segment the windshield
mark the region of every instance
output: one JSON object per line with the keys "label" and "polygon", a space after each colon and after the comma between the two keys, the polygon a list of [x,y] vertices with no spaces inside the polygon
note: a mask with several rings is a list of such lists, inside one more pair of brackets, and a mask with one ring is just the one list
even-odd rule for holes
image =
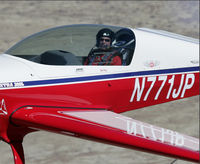
{"label": "windshield", "polygon": [[[69,26],[63,26],[50,29],[37,33],[26,38],[15,45],[9,49],[6,53],[12,55],[16,56],[35,62],[42,64],[55,65],[85,65],[87,59],[89,54],[94,47],[97,46],[97,40],[96,36],[98,32],[102,29],[108,28],[114,32],[115,36],[112,41],[109,51],[114,50],[120,51],[125,44],[126,48],[128,42],[132,41],[128,48],[132,49],[131,53],[131,58],[132,58],[134,47],[133,42],[135,45],[135,38],[133,33],[130,29],[126,29],[121,27],[114,26],[96,25],[73,25]],[[117,34],[119,33],[121,29],[128,30],[132,32],[132,37],[126,37],[124,42],[119,38],[121,37],[116,38]],[[120,56],[121,60],[124,56]],[[124,65],[130,64],[129,60],[129,63]],[[110,60],[107,64],[110,62]]]}

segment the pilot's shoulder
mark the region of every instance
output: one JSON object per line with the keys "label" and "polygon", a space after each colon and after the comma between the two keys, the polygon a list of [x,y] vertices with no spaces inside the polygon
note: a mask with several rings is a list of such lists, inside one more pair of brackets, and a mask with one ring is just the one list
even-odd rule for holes
{"label": "pilot's shoulder", "polygon": [[125,49],[121,47],[111,47],[110,51],[118,53],[123,53]]}
{"label": "pilot's shoulder", "polygon": [[95,47],[92,48],[91,51],[99,51],[99,48],[95,46]]}

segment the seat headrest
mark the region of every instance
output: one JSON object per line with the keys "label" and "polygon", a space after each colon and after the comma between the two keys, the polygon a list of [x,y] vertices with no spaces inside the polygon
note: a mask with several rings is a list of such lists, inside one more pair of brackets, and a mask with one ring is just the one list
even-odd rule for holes
{"label": "seat headrest", "polygon": [[115,45],[113,46],[120,47],[129,45],[135,41],[135,36],[132,30],[131,30],[127,28],[123,28],[116,32],[116,38],[113,44]]}
{"label": "seat headrest", "polygon": [[54,65],[65,65],[67,64],[67,60],[60,54],[55,52],[56,51],[47,51],[42,54],[41,55],[41,64]]}
{"label": "seat headrest", "polygon": [[47,51],[41,54],[41,62],[40,62],[41,64],[54,65],[81,65],[81,62],[77,59],[75,55],[69,52],[60,50],[50,50],[48,51]]}

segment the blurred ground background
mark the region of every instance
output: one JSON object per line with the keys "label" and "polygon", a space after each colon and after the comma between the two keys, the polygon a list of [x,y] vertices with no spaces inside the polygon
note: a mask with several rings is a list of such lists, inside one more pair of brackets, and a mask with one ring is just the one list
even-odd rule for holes
{"label": "blurred ground background", "polygon": [[[156,29],[166,30],[172,32],[185,35],[190,37],[199,38],[199,1],[111,1],[106,0],[102,1],[0,1],[0,53],[2,53],[18,41],[31,34],[49,28],[62,25],[79,24],[85,24],[89,23],[96,24],[101,24],[116,25],[132,27],[146,27]],[[25,155],[27,164],[45,164],[49,163],[56,164],[110,164],[170,164],[174,159],[126,149],[79,139],[46,132],[36,132],[25,137],[24,143]],[[141,109],[136,111],[127,112],[123,114],[139,120],[181,132],[192,136],[199,137],[199,96],[195,96],[187,99]],[[0,164],[8,164],[13,163],[12,153],[10,148],[6,143],[0,142]],[[189,164],[192,162],[187,162],[179,160],[174,164]]]}

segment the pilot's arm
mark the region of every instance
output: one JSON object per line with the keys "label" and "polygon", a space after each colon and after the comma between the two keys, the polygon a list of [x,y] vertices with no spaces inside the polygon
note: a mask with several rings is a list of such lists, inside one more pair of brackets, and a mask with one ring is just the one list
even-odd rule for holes
{"label": "pilot's arm", "polygon": [[97,49],[93,48],[92,48],[87,57],[85,61],[84,60],[84,65],[89,65],[90,61],[91,62],[93,55],[94,57],[94,51]]}
{"label": "pilot's arm", "polygon": [[122,61],[120,57],[119,56],[115,56],[111,61],[110,65],[122,65]]}

